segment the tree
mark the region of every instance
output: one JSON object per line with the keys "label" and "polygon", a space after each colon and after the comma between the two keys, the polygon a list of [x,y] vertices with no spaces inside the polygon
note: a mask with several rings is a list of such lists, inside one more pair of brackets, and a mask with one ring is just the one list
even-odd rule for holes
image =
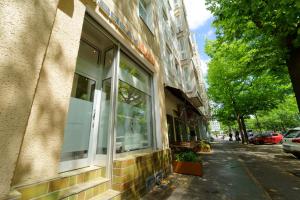
{"label": "tree", "polygon": [[296,97],[299,111],[300,109],[300,23],[300,0],[275,0],[271,1],[261,0],[206,0],[207,7],[213,14],[215,18],[213,23],[216,28],[217,38],[219,42],[233,42],[237,40],[243,40],[253,52],[253,62],[258,63],[258,66],[252,65],[248,70],[259,71],[265,71],[279,77],[283,70],[287,66],[290,77]]}
{"label": "tree", "polygon": [[244,118],[261,110],[267,110],[275,107],[289,89],[283,74],[279,80],[275,75],[266,71],[260,72],[248,69],[254,66],[262,67],[253,61],[256,54],[256,49],[254,49],[242,40],[236,40],[231,43],[216,41],[208,41],[206,47],[207,54],[212,58],[208,65],[208,83],[209,85],[208,92],[211,98],[217,105],[215,111],[215,116],[220,121],[224,123],[228,123],[232,122],[233,117],[236,119],[243,141],[247,142],[246,125],[245,127]]}
{"label": "tree", "polygon": [[[261,111],[257,113],[257,117],[259,120],[260,125],[262,129],[267,130],[280,130],[284,131],[288,128],[292,128],[298,126],[300,126],[300,117],[298,113],[297,112],[297,105],[294,97],[290,95],[286,96],[285,100],[281,103],[277,105],[277,107],[269,111]],[[258,128],[256,119],[252,118],[253,119],[248,119],[247,122],[253,129],[260,129]]]}

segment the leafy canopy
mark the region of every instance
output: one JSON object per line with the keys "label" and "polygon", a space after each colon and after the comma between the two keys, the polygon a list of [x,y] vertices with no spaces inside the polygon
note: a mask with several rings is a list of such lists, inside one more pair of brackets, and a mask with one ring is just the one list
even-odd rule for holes
{"label": "leafy canopy", "polygon": [[268,73],[268,71],[261,71],[251,70],[253,65],[257,66],[257,62],[253,62],[256,50],[251,47],[242,40],[236,40],[231,43],[215,41],[208,41],[206,47],[206,51],[212,59],[208,65],[208,82],[209,86],[208,91],[211,98],[216,104],[215,115],[218,119],[224,123],[229,123],[235,119],[235,114],[246,115],[253,114],[260,110],[266,110],[274,108],[279,101],[283,99],[284,94],[289,91],[290,87],[285,78],[278,78],[276,75]]}

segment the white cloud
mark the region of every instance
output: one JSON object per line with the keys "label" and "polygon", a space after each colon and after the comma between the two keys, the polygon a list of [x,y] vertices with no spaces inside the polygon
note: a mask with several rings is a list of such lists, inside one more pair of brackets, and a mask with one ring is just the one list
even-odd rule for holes
{"label": "white cloud", "polygon": [[207,33],[206,35],[208,38],[214,35],[214,32],[211,28]]}
{"label": "white cloud", "polygon": [[197,29],[199,27],[204,25],[206,21],[212,17],[212,14],[206,8],[205,4],[205,0],[184,0],[187,12],[187,17],[190,28],[193,30]]}
{"label": "white cloud", "polygon": [[204,77],[206,77],[208,72],[208,65],[207,65],[210,60],[211,59],[205,60],[200,59],[201,63],[201,70],[203,74]]}

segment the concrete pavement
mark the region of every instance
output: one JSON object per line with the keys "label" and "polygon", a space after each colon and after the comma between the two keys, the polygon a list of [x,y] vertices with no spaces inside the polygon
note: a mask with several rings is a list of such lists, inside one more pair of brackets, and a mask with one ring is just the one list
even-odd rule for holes
{"label": "concrete pavement", "polygon": [[300,199],[300,177],[297,176],[297,170],[300,170],[300,161],[295,158],[291,155],[283,153],[280,146],[276,145],[262,145],[258,146],[250,145],[245,145],[234,143],[226,143],[213,144],[213,153],[209,155],[201,155],[203,161],[204,173],[204,177],[198,177],[174,174],[169,177],[162,186],[154,188],[153,191],[146,195],[143,199],[147,200],[154,199],[169,199],[173,200],[186,199],[232,200],[271,200],[269,199],[280,200],[284,199],[291,200],[296,200]]}

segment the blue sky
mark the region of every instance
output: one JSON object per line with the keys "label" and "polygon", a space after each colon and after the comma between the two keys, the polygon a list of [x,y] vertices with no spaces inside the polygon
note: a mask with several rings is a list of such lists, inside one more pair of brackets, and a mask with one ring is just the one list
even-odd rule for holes
{"label": "blue sky", "polygon": [[206,8],[205,4],[205,0],[184,0],[186,8],[188,21],[191,31],[195,33],[196,39],[198,45],[201,62],[201,65],[202,71],[205,77],[207,74],[207,62],[209,61],[209,57],[206,55],[204,51],[205,41],[206,38],[211,39],[215,39],[215,30],[211,26],[213,19],[213,17],[211,13]]}
{"label": "blue sky", "polygon": [[213,20],[213,18],[209,18],[205,23],[205,24],[192,31],[195,33],[198,46],[201,59],[205,61],[209,60],[209,57],[205,54],[204,49],[206,37],[208,39],[215,39],[215,33],[214,28],[211,27],[211,24]]}

